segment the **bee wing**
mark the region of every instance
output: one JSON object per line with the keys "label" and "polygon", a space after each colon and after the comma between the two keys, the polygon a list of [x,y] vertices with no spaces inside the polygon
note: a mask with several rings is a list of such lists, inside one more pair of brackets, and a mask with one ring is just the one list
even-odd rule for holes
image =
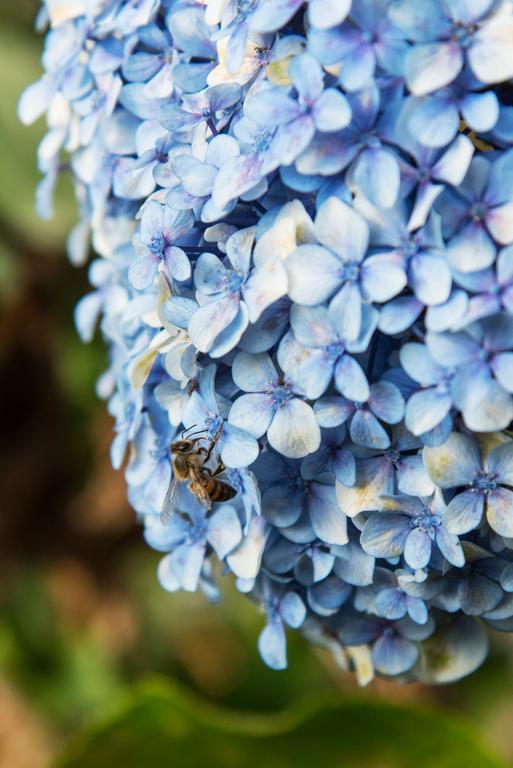
{"label": "bee wing", "polygon": [[177,481],[175,476],[171,480],[170,484],[165,496],[160,515],[161,524],[165,526],[168,522],[173,513],[175,505],[175,500],[177,488]]}
{"label": "bee wing", "polygon": [[201,468],[192,466],[190,468],[190,481],[188,486],[192,493],[197,497],[199,501],[209,509],[211,508],[212,504],[211,500],[207,491],[205,478],[201,471]]}

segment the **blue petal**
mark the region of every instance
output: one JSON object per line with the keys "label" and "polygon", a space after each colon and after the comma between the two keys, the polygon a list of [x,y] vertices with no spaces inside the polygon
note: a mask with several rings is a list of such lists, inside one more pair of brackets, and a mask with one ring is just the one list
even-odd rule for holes
{"label": "blue petal", "polygon": [[348,540],[347,529],[347,518],[338,505],[334,486],[313,482],[309,487],[307,503],[312,526],[318,538],[328,544],[337,545],[346,544]]}
{"label": "blue petal", "polygon": [[398,163],[395,157],[390,151],[379,148],[367,148],[361,152],[351,171],[351,179],[356,188],[372,203],[381,208],[388,209],[393,206],[398,196],[400,183],[400,171]]}
{"label": "blue petal", "polygon": [[289,281],[289,295],[291,299],[299,304],[311,306],[319,304],[331,296],[341,283],[340,274],[340,261],[325,248],[317,245],[301,245],[287,258],[286,265]]}
{"label": "blue petal", "polygon": [[351,421],[350,428],[350,434],[355,443],[369,448],[382,449],[387,449],[390,445],[390,439],[387,433],[374,415],[369,410],[361,409],[356,411]]}
{"label": "blue petal", "polygon": [[272,669],[278,670],[285,669],[287,665],[286,644],[285,632],[281,620],[272,620],[264,629],[261,633],[258,639],[258,646],[260,654],[265,663]]}
{"label": "blue petal", "polygon": [[237,386],[242,390],[248,392],[264,392],[268,390],[270,386],[277,383],[278,379],[278,374],[270,357],[267,353],[253,354],[245,352],[239,352],[233,361],[232,370],[232,377]]}
{"label": "blue petal", "polygon": [[318,449],[321,437],[320,429],[310,406],[294,397],[277,410],[267,433],[270,445],[283,455],[289,458],[301,458]]}
{"label": "blue petal", "polygon": [[306,608],[302,600],[296,592],[289,592],[281,599],[279,606],[279,611],[282,618],[287,625],[293,628],[299,628],[306,617]]}
{"label": "blue petal", "polygon": [[208,541],[213,548],[219,558],[222,559],[240,543],[242,536],[242,532],[240,522],[237,513],[233,507],[224,505],[208,519],[206,536]]}
{"label": "blue petal", "polygon": [[484,504],[484,497],[482,493],[477,493],[472,490],[467,490],[455,496],[448,505],[444,518],[444,524],[449,532],[457,535],[464,534],[479,527],[483,518]]}
{"label": "blue petal", "polygon": [[406,540],[411,530],[409,520],[405,515],[374,513],[365,524],[361,536],[360,543],[366,553],[378,558],[392,558],[399,557],[403,552]]}
{"label": "blue petal", "polygon": [[419,653],[417,646],[412,642],[399,636],[382,635],[375,643],[372,650],[372,659],[375,669],[385,675],[395,676],[405,672],[410,669],[416,663]]}
{"label": "blue petal", "polygon": [[420,528],[414,528],[408,535],[405,542],[404,551],[404,557],[409,566],[415,569],[422,569],[428,564],[431,554],[431,539],[427,531]]}
{"label": "blue petal", "polygon": [[245,467],[253,463],[257,457],[259,450],[257,441],[248,433],[227,422],[223,427],[223,437],[221,451],[221,457],[225,465],[232,468]]}

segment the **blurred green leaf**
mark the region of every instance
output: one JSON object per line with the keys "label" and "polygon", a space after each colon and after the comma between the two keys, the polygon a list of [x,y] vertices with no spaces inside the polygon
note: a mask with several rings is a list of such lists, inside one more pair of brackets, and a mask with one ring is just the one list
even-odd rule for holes
{"label": "blurred green leaf", "polygon": [[178,766],[182,768],[238,768],[242,766],[249,768],[281,768],[322,765],[332,768],[356,766],[385,766],[427,768],[435,765],[439,768],[504,768],[504,764],[485,747],[467,723],[448,714],[383,702],[336,696],[322,699],[311,699],[280,713],[269,715],[242,714],[221,709],[200,700],[176,684],[155,680],[140,685],[125,697],[118,710],[80,736],[57,762],[58,768],[109,768],[122,765],[126,768],[139,768],[143,766]]}
{"label": "blurred green leaf", "polygon": [[70,180],[65,180],[59,185],[56,203],[56,215],[51,221],[43,222],[37,217],[35,210],[35,187],[40,177],[37,170],[37,145],[44,132],[43,122],[39,121],[35,126],[25,127],[19,123],[17,115],[17,104],[21,93],[28,84],[40,77],[42,70],[39,60],[41,41],[36,35],[0,20],[0,89],[2,96],[0,107],[0,165],[2,172],[0,183],[0,225],[8,226],[25,242],[35,242],[40,248],[62,242],[76,216],[74,198],[70,191]]}

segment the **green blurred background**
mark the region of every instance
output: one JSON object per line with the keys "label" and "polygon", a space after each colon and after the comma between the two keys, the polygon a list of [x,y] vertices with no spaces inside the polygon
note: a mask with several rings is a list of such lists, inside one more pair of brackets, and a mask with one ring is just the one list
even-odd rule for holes
{"label": "green blurred background", "polygon": [[0,445],[0,768],[45,768],[49,766],[261,766],[311,766],[314,761],[329,766],[499,766],[513,763],[513,643],[507,638],[494,638],[491,657],[482,670],[463,682],[442,688],[375,682],[360,691],[351,676],[339,670],[328,653],[310,648],[299,636],[291,637],[289,670],[271,673],[259,660],[255,642],[263,621],[257,610],[226,583],[223,603],[210,607],[201,596],[169,595],[160,589],[154,576],[158,557],[145,546],[126,502],[122,475],[110,469],[108,453],[113,424],[94,394],[94,381],[106,364],[100,340],[86,347],[79,342],[72,324],[73,305],[87,289],[85,269],[73,269],[64,258],[65,237],[75,217],[71,188],[62,180],[53,221],[41,223],[34,214],[36,147],[45,127],[41,122],[30,130],[17,124],[16,103],[22,88],[38,76],[42,42],[31,29],[37,0],[2,0],[0,10],[0,401],[2,405],[2,439]]}

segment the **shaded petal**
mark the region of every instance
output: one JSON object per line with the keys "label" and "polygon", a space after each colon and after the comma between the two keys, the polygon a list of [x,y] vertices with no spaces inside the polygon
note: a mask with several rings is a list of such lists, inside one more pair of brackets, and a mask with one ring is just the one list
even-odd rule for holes
{"label": "shaded petal", "polygon": [[392,258],[384,254],[377,254],[366,259],[363,263],[361,271],[361,281],[363,293],[371,301],[375,301],[383,303],[395,296],[406,286],[407,280],[405,272],[401,264]]}
{"label": "shaded petal", "polygon": [[393,383],[386,381],[381,381],[373,384],[370,389],[370,395],[368,404],[375,415],[380,419],[390,424],[395,424],[400,422],[404,413],[404,400],[399,390]]}
{"label": "shaded petal", "polygon": [[333,132],[345,128],[351,122],[351,109],[347,100],[341,92],[333,88],[327,88],[317,100],[313,109],[313,115],[316,126],[319,131],[328,132]]}
{"label": "shaded petal", "polygon": [[487,462],[489,472],[495,474],[499,483],[509,485],[513,485],[513,441],[508,441],[492,449],[488,455]]}
{"label": "shaded petal", "polygon": [[402,555],[406,540],[411,531],[409,518],[403,515],[374,513],[365,524],[361,535],[360,542],[365,552],[377,558],[394,558]]}
{"label": "shaded petal", "polygon": [[409,566],[415,569],[423,569],[428,563],[431,556],[431,539],[428,532],[418,527],[410,531],[406,539],[404,549],[404,557]]}
{"label": "shaded petal", "polygon": [[149,255],[134,259],[131,263],[129,268],[128,275],[129,281],[136,290],[146,290],[152,283],[158,270],[158,261]]}
{"label": "shaded petal", "polygon": [[281,599],[279,607],[279,611],[282,618],[291,628],[299,628],[303,622],[306,616],[306,608],[302,600],[298,594],[294,592],[289,592]]}
{"label": "shaded petal", "polygon": [[225,422],[223,426],[223,432],[221,450],[221,457],[224,464],[228,467],[236,468],[241,467],[245,467],[253,463],[257,457],[259,452],[259,448],[257,440],[247,432],[236,427],[228,422]]}
{"label": "shaded petal", "polygon": [[481,222],[471,221],[450,240],[447,250],[447,254],[450,265],[455,269],[462,272],[472,272],[482,270],[493,264],[496,254],[496,248]]}
{"label": "shaded petal", "polygon": [[361,409],[356,411],[351,421],[350,428],[350,434],[355,443],[366,447],[378,449],[387,449],[390,445],[390,438],[385,430],[374,415],[368,410]]}
{"label": "shaded petal", "polygon": [[240,578],[252,579],[256,577],[260,569],[260,565],[264,548],[270,529],[263,517],[256,516],[251,519],[243,540],[239,547],[227,557],[227,562],[234,574]]}
{"label": "shaded petal", "polygon": [[272,620],[264,629],[261,633],[258,639],[258,648],[261,656],[264,661],[271,669],[278,670],[285,669],[287,665],[286,642],[285,631],[281,620]]}
{"label": "shaded petal", "polygon": [[285,335],[280,344],[278,352],[278,362],[289,380],[309,399],[316,399],[322,395],[329,385],[333,374],[333,363],[322,349],[310,349],[298,343],[290,333]]}
{"label": "shaded petal", "polygon": [[176,246],[168,246],[164,252],[164,260],[168,271],[171,277],[179,281],[184,281],[189,279],[191,275],[191,266],[188,258],[185,252],[180,248]]}
{"label": "shaded petal", "polygon": [[438,526],[436,530],[436,542],[441,553],[451,564],[457,567],[462,567],[465,562],[465,558],[463,550],[457,536],[449,533],[444,526]]}
{"label": "shaded petal", "polygon": [[513,538],[513,491],[507,488],[499,487],[487,494],[486,503],[486,517],[492,529],[500,535],[509,538]]}
{"label": "shaded petal", "polygon": [[332,545],[342,545],[348,542],[347,528],[347,518],[338,505],[334,486],[314,482],[309,485],[307,504],[311,523],[316,535],[320,540]]}
{"label": "shaded petal", "polygon": [[375,603],[377,612],[381,616],[390,620],[396,620],[402,618],[406,612],[406,595],[395,588],[388,588],[380,591]]}
{"label": "shaded petal", "polygon": [[484,497],[482,493],[477,493],[473,490],[468,490],[459,494],[453,498],[447,507],[444,517],[444,523],[449,533],[460,535],[468,532],[479,527],[483,516],[484,506]]}
{"label": "shaded petal", "polygon": [[395,636],[383,635],[374,643],[372,651],[372,659],[375,669],[385,675],[395,676],[407,671],[414,665],[417,660],[419,653],[418,647],[411,641],[399,636]]}
{"label": "shaded petal", "polygon": [[478,444],[469,436],[457,433],[452,433],[443,445],[436,447],[425,447],[423,453],[425,464],[432,479],[439,487],[446,489],[471,484],[476,474],[481,468],[481,459]]}

